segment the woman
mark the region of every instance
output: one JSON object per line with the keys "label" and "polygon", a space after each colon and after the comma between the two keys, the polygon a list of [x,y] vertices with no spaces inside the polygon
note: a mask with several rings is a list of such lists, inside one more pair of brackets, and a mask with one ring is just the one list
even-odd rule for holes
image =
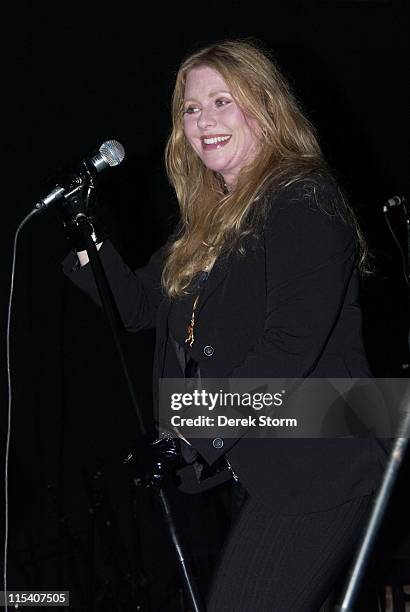
{"label": "woman", "polygon": [[[368,377],[369,371],[362,343],[357,266],[364,258],[363,242],[354,217],[326,166],[313,130],[277,67],[265,54],[248,42],[228,41],[198,51],[183,62],[177,75],[173,99],[173,126],[166,150],[167,171],[180,203],[181,221],[178,232],[143,268],[131,273],[109,242],[102,244],[101,257],[126,329],[157,328],[154,370],[154,392],[160,377],[200,376],[204,378]],[[370,500],[380,474],[383,452],[373,439],[331,440],[229,439],[217,438],[189,440],[203,462],[211,467],[224,457],[249,495],[229,536],[209,597],[208,611],[317,611],[332,592],[353,551],[368,512]],[[65,273],[98,301],[84,252],[79,254],[81,269],[68,258]]]}

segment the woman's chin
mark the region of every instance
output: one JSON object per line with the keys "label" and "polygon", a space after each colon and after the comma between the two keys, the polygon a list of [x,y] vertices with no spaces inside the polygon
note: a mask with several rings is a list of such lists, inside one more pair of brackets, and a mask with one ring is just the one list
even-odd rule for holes
{"label": "woman's chin", "polygon": [[222,175],[226,172],[226,164],[215,162],[217,161],[213,162],[210,160],[206,160],[202,159],[203,162],[205,166],[209,169]]}

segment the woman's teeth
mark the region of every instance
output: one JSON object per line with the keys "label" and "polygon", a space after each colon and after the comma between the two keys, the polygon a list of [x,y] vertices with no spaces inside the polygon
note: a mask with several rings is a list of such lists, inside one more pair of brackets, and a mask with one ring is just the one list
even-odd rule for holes
{"label": "woman's teeth", "polygon": [[208,138],[203,138],[204,145],[205,144],[215,144],[219,142],[223,142],[228,140],[232,136],[228,135],[230,136],[224,136]]}

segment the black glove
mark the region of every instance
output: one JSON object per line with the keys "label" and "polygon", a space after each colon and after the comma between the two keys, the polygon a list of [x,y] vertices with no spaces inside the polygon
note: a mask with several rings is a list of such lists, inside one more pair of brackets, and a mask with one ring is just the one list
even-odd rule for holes
{"label": "black glove", "polygon": [[78,252],[86,249],[86,241],[80,228],[83,224],[83,221],[87,221],[86,228],[88,233],[96,244],[104,241],[107,237],[107,233],[103,219],[101,210],[97,207],[88,210],[80,202],[78,205],[70,203],[64,202],[58,207],[60,212],[62,219],[66,237],[68,241],[70,249]]}
{"label": "black glove", "polygon": [[[68,240],[70,250],[73,250],[77,252],[85,250],[87,245],[86,241],[80,228],[80,219],[71,219],[63,223],[67,240]],[[94,243],[97,244],[104,241],[107,237],[107,231],[99,218],[95,215],[86,217],[89,225],[89,234],[91,231],[91,236]]]}
{"label": "black glove", "polygon": [[164,435],[146,445],[142,445],[136,450],[131,451],[123,462],[133,466],[133,478],[136,485],[148,487],[160,487],[166,479],[175,474],[175,470],[187,464],[181,453],[180,439],[176,437],[171,437]]}

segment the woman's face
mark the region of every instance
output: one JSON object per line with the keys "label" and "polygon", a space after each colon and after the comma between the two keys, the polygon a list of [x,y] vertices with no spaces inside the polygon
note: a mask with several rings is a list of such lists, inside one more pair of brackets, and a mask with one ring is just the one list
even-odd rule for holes
{"label": "woman's face", "polygon": [[206,66],[191,69],[187,74],[185,87],[184,104],[184,132],[187,139],[204,164],[210,169],[221,174],[226,184],[232,187],[242,169],[255,158],[259,147],[259,140],[257,136],[258,128],[255,120],[245,115],[235,101],[226,83],[218,72]]}

